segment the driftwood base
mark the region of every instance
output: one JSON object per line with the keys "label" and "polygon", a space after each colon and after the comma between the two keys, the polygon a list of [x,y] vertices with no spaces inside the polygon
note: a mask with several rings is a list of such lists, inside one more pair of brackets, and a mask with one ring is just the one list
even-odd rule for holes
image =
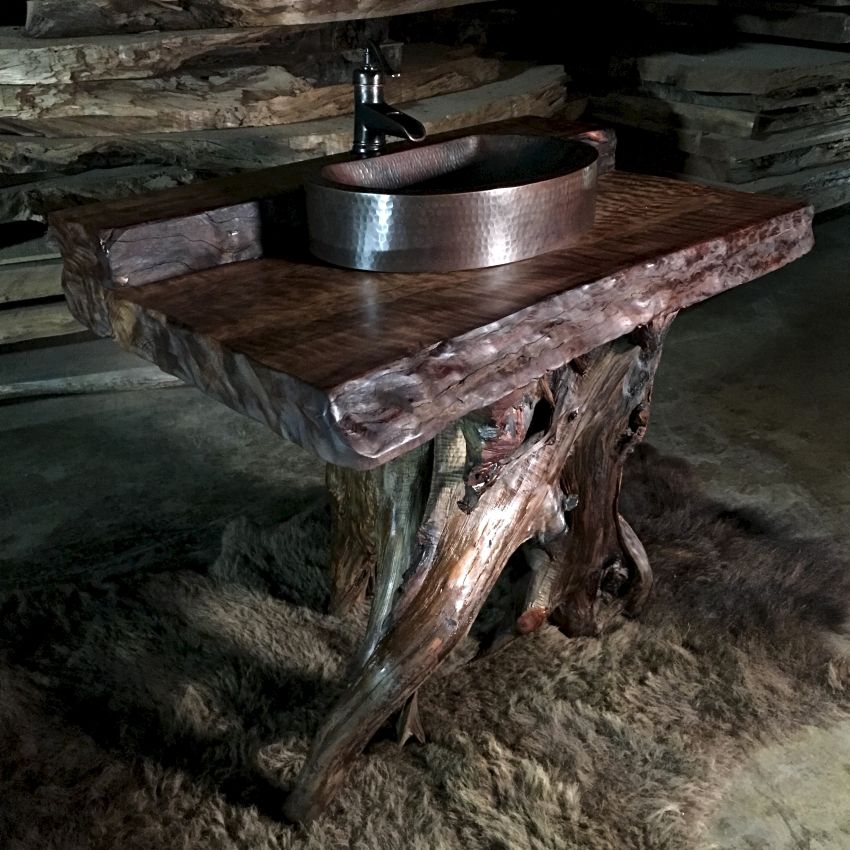
{"label": "driftwood base", "polygon": [[467,633],[510,556],[522,547],[528,567],[513,620],[493,639],[492,646],[534,630],[550,619],[568,635],[591,635],[599,633],[601,599],[615,602],[607,610],[636,616],[651,589],[652,575],[643,547],[617,507],[623,461],[643,435],[647,422],[652,381],[671,314],[601,347],[513,393],[491,407],[468,416],[443,431],[430,443],[367,473],[331,466],[328,475],[334,513],[332,608],[341,614],[371,590],[373,599],[366,635],[351,669],[349,685],[320,730],[284,809],[288,819],[305,822],[320,814],[344,781],[352,762],[382,725],[397,712],[399,740],[424,736],[416,705],[416,690]]}

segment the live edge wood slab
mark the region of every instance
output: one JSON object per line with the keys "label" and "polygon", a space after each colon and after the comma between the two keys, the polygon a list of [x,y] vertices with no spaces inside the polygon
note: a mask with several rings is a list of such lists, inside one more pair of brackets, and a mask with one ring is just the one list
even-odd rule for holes
{"label": "live edge wood slab", "polygon": [[[646,553],[617,504],[623,461],[646,430],[653,379],[666,330],[678,310],[786,264],[812,248],[811,208],[801,203],[601,169],[595,227],[570,249],[498,268],[433,275],[378,274],[330,268],[306,256],[301,181],[318,160],[167,192],[151,198],[85,207],[52,218],[65,258],[64,284],[73,313],[85,324],[325,458],[334,516],[331,607],[342,614],[372,589],[370,622],[344,692],[323,725],[282,810],[289,819],[305,821],[318,815],[342,784],[353,761],[383,724],[395,714],[400,741],[425,735],[415,702],[418,687],[466,634],[510,556],[521,552],[513,615],[487,641],[490,650],[551,620],[567,635],[594,635],[611,615],[637,615],[651,588],[652,572]],[[614,142],[606,132],[538,120],[519,120],[462,132],[550,132],[585,138],[608,153]]]}

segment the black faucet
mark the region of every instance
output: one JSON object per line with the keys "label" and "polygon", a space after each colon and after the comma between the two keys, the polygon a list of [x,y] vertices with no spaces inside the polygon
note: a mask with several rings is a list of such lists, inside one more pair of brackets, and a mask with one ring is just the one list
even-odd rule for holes
{"label": "black faucet", "polygon": [[382,52],[374,42],[369,41],[364,53],[363,66],[355,70],[353,77],[355,106],[354,111],[354,141],[352,152],[363,157],[380,155],[385,148],[387,135],[418,141],[424,140],[426,133],[425,128],[419,121],[388,104],[384,100],[383,85],[385,76],[394,77],[400,76],[391,70]]}

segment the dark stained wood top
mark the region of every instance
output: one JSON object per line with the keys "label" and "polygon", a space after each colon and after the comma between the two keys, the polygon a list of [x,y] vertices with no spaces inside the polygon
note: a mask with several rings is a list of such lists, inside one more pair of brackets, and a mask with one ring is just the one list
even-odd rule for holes
{"label": "dark stained wood top", "polygon": [[[617,173],[601,180],[596,223],[592,233],[573,248],[494,268],[442,274],[382,274],[334,268],[305,256],[304,262],[262,259],[120,291],[120,298],[167,316],[170,321],[209,337],[271,369],[290,374],[325,392],[435,345],[503,320],[552,296],[639,266],[693,245],[698,239],[724,237],[780,211],[789,211],[800,205],[748,195],[742,205],[737,196],[706,191],[694,185]],[[633,300],[639,293],[633,289],[613,293],[615,299]]]}
{"label": "dark stained wood top", "polygon": [[[430,275],[383,274],[336,269],[306,257],[254,259],[142,285],[107,288],[103,303],[117,341],[241,411],[268,424],[333,463],[364,468],[376,466],[428,440],[449,423],[603,343],[623,335],[656,316],[672,312],[768,272],[806,253],[812,245],[811,209],[798,202],[706,188],[665,179],[614,172],[600,178],[596,225],[575,246],[526,261],[489,269]],[[71,266],[65,286],[75,287],[74,247],[66,239],[65,252]]]}

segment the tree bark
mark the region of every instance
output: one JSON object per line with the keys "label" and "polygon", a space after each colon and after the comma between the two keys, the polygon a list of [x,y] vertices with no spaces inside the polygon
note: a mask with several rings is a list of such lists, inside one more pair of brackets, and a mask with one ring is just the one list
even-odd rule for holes
{"label": "tree bark", "polygon": [[[507,396],[488,409],[471,414],[443,431],[432,443],[368,473],[332,471],[331,480],[338,527],[332,567],[337,606],[361,595],[371,571],[368,553],[376,552],[375,595],[369,626],[345,692],[323,725],[284,809],[288,818],[306,822],[321,812],[343,783],[352,761],[393,712],[401,711],[398,727],[400,738],[423,735],[415,698],[417,689],[467,633],[509,557],[525,542],[534,576],[528,580],[527,608],[513,628],[516,634],[527,633],[551,618],[568,634],[597,634],[600,603],[605,598],[616,599],[615,610],[636,614],[652,583],[648,561],[635,534],[619,514],[617,503],[623,462],[645,431],[651,384],[670,316],[653,321],[627,338],[609,343]],[[352,548],[345,550],[342,537],[352,531]]]}

